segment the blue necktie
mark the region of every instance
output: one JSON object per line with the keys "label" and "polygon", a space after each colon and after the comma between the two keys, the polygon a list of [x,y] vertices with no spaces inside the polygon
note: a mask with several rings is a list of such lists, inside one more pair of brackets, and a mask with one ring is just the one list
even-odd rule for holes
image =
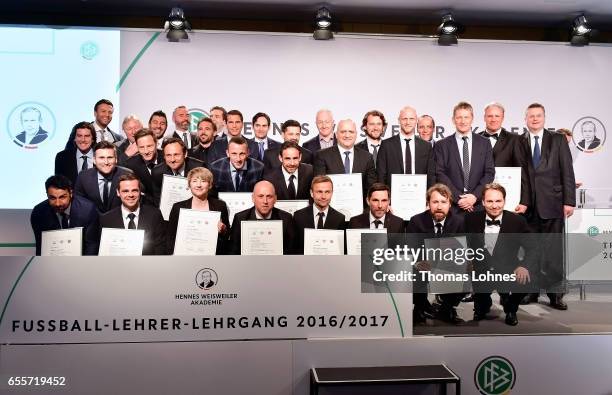
{"label": "blue necktie", "polygon": [[345,174],[350,174],[351,172],[349,154],[350,156],[350,151],[347,151],[343,154],[345,154],[344,167]]}
{"label": "blue necktie", "polygon": [[264,142],[262,141],[258,143],[259,145],[259,157],[260,161],[263,161],[264,159]]}
{"label": "blue necktie", "polygon": [[541,152],[539,142],[539,136],[534,136],[535,142],[534,146],[534,150],[532,160],[534,168],[537,168],[540,162],[541,158]]}
{"label": "blue necktie", "polygon": [[241,180],[241,170],[236,170],[235,181],[235,191],[238,192],[240,188]]}

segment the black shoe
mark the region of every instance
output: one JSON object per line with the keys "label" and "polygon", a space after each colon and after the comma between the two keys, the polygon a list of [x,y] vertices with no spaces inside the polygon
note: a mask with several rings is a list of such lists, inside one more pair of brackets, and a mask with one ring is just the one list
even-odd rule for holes
{"label": "black shoe", "polygon": [[415,309],[413,311],[413,323],[416,324],[421,324],[426,323],[426,318],[422,311]]}
{"label": "black shoe", "polygon": [[475,311],[474,313],[473,320],[475,321],[488,320],[492,320],[498,317],[489,313],[491,312],[489,311],[483,312],[479,312]]}
{"label": "black shoe", "polygon": [[463,303],[469,303],[474,302],[474,294],[472,293],[464,297],[461,301]]}
{"label": "black shoe", "polygon": [[527,305],[531,303],[538,303],[539,294],[535,293],[530,293],[526,295],[525,296],[520,302],[521,305]]}
{"label": "black shoe", "polygon": [[512,326],[516,326],[518,323],[518,321],[516,313],[512,312],[508,312],[507,314],[506,312],[505,323],[508,325]]}
{"label": "black shoe", "polygon": [[446,308],[441,310],[436,314],[436,318],[449,323],[456,324],[464,323],[465,321],[459,317],[458,316],[456,311],[454,307],[450,307],[452,308]]}
{"label": "black shoe", "polygon": [[551,295],[550,298],[550,307],[551,307],[558,310],[566,310],[568,309],[568,305],[562,300],[563,296],[561,295]]}
{"label": "black shoe", "polygon": [[437,310],[436,305],[433,305],[428,303],[423,307],[422,314],[426,317],[424,318],[434,319],[436,315],[438,308]]}

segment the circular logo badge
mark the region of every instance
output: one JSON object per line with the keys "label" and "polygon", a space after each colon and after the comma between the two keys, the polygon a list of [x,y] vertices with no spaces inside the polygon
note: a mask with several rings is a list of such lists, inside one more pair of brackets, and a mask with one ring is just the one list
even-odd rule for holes
{"label": "circular logo badge", "polygon": [[197,127],[198,123],[201,119],[206,117],[210,117],[209,113],[206,111],[202,109],[196,108],[191,108],[193,109],[188,109],[188,113],[190,114],[191,118],[191,123],[189,128],[190,132],[195,133],[197,132]]}
{"label": "circular logo badge", "polygon": [[592,237],[596,236],[599,234],[599,230],[597,226],[590,226],[587,230],[587,234]]}
{"label": "circular logo badge", "polygon": [[6,129],[10,139],[18,146],[28,149],[36,149],[40,145],[45,143],[53,138],[56,128],[56,120],[52,111],[45,105],[38,102],[29,101],[20,104],[11,110],[7,118]]}
{"label": "circular logo badge", "polygon": [[497,395],[504,394],[513,388],[516,380],[516,372],[514,367],[508,359],[500,356],[492,356],[485,359],[479,363],[475,371],[474,378],[475,384],[482,395]]}
{"label": "circular logo badge", "polygon": [[80,49],[80,53],[83,58],[87,60],[91,60],[96,57],[99,53],[99,48],[97,44],[95,42],[91,41],[86,41],[81,45]]}
{"label": "circular logo badge", "polygon": [[208,268],[205,268],[200,270],[196,273],[195,280],[197,286],[201,289],[207,290],[212,288],[218,284],[218,276],[216,272],[212,269]]}
{"label": "circular logo badge", "polygon": [[603,148],[606,140],[606,129],[602,122],[595,118],[590,116],[579,118],[572,128],[572,140],[576,148],[586,153],[591,153],[599,151]]}

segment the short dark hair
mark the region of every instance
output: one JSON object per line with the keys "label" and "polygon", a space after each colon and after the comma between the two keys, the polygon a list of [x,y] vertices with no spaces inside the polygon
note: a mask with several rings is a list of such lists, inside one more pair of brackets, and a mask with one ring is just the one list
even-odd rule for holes
{"label": "short dark hair", "polygon": [[215,106],[210,109],[209,114],[213,112],[211,111],[218,110],[222,111],[222,116],[224,121],[227,121],[227,112],[224,107],[219,106]]}
{"label": "short dark hair", "polygon": [[385,117],[382,112],[381,112],[377,110],[371,110],[366,113],[363,118],[361,128],[364,132],[367,124],[367,120],[369,116],[375,116],[380,117],[383,123],[383,128],[387,126],[387,122]]}
{"label": "short dark hair", "polygon": [[245,137],[238,135],[240,136],[235,136],[231,137],[228,143],[228,148],[230,144],[245,145],[248,147],[248,142]]}
{"label": "short dark hair", "polygon": [[428,115],[429,114],[425,114],[418,117],[417,122],[417,129],[418,127],[418,120],[424,118],[428,118],[432,121],[432,125],[435,130],[435,121],[432,116]]}
{"label": "short dark hair", "polygon": [[197,126],[199,129],[199,125],[203,122],[206,122],[211,124],[214,132],[218,131],[217,130],[217,126],[216,125],[211,118],[207,117],[203,117],[198,121]]}
{"label": "short dark hair", "polygon": [[101,99],[95,103],[94,108],[94,112],[96,112],[98,107],[103,104],[110,105],[108,106],[114,107],[112,102],[110,100],[106,99]]}
{"label": "short dark hair", "polygon": [[187,153],[187,147],[182,139],[181,139],[177,137],[171,137],[164,140],[161,147],[162,151],[165,151],[165,148],[167,145],[176,143],[180,145],[182,148],[183,153]]}
{"label": "short dark hair", "polygon": [[482,194],[482,199],[484,200],[485,195],[487,191],[492,190],[498,191],[502,193],[504,200],[506,197],[506,191],[504,187],[501,184],[497,183],[490,183],[485,185]]}
{"label": "short dark hair", "polygon": [[126,173],[120,176],[117,183],[117,190],[120,190],[120,185],[122,181],[130,181],[137,180],[139,185],[139,189],[142,189],[140,181],[138,177],[134,174],[130,172],[131,173]]}
{"label": "short dark hair", "polygon": [[97,139],[97,135],[93,126],[90,122],[82,121],[74,125],[71,132],[71,136],[73,137],[73,141],[75,137],[76,139],[76,131],[79,129],[88,129],[90,132],[92,136],[92,146],[96,145]]}
{"label": "short dark hair", "polygon": [[149,136],[153,137],[154,141],[157,141],[157,139],[155,135],[151,130],[147,128],[142,128],[144,129],[141,129],[134,134],[134,141],[138,141],[138,139],[148,136]]}
{"label": "short dark hair", "polygon": [[154,116],[163,117],[166,121],[167,122],[167,117],[165,113],[161,110],[156,110],[158,111],[153,112],[150,117],[148,122],[149,124],[152,120],[152,119]]}
{"label": "short dark hair", "polygon": [[[243,122],[243,114],[238,110],[231,110],[227,112],[227,116],[232,115],[236,115],[240,117],[241,122]],[[227,121],[227,117],[223,120]]]}
{"label": "short dark hair", "polygon": [[286,133],[285,132],[288,127],[298,127],[301,131],[301,126],[299,122],[297,120],[289,119],[282,124],[281,129],[282,133]]}
{"label": "short dark hair", "polygon": [[258,118],[263,117],[267,120],[269,126],[271,124],[271,120],[269,116],[265,113],[261,112],[258,112],[253,116],[252,121],[253,125],[255,124]]}
{"label": "short dark hair", "polygon": [[527,107],[527,110],[534,108],[541,108],[545,114],[545,108],[542,104],[535,102],[531,104]]}
{"label": "short dark hair", "polygon": [[101,142],[97,142],[94,147],[94,153],[97,151],[101,149],[113,149],[115,152],[116,154],[116,146],[110,142],[108,141],[99,141]]}
{"label": "short dark hair", "polygon": [[51,176],[45,181],[45,191],[52,187],[58,189],[72,191],[72,183],[69,178],[65,176],[60,174],[55,175]]}
{"label": "short dark hair", "polygon": [[281,144],[281,145],[279,153],[280,153],[281,157],[282,157],[283,152],[288,149],[293,148],[297,149],[300,153],[301,156],[301,152],[299,144],[293,141],[286,141]]}
{"label": "short dark hair", "polygon": [[379,191],[387,191],[389,197],[390,199],[391,192],[390,187],[384,183],[376,182],[369,187],[367,194],[367,199],[369,200],[374,192]]}

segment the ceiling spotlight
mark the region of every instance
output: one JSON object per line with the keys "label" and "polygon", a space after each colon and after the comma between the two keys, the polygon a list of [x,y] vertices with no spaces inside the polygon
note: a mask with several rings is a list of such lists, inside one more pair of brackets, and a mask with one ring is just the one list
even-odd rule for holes
{"label": "ceiling spotlight", "polygon": [[172,42],[177,42],[182,39],[183,40],[187,40],[188,38],[187,30],[191,30],[191,25],[185,18],[183,9],[178,7],[172,8],[168,18],[164,24],[164,29],[168,32],[167,35],[168,40]]}
{"label": "ceiling spotlight", "polygon": [[439,36],[438,40],[438,44],[445,46],[453,45],[458,43],[457,38],[458,38],[457,34],[459,30],[459,25],[456,23],[451,14],[447,14],[442,17],[442,23],[438,26],[437,32]]}
{"label": "ceiling spotlight", "polygon": [[318,9],[315,19],[315,28],[313,34],[313,38],[316,40],[328,40],[333,39],[333,33],[331,29],[332,25],[332,20],[331,15],[329,9],[325,7],[322,7]]}
{"label": "ceiling spotlight", "polygon": [[589,26],[586,18],[583,14],[574,19],[571,34],[571,38],[570,43],[574,46],[581,46],[588,45],[591,36],[592,30]]}

